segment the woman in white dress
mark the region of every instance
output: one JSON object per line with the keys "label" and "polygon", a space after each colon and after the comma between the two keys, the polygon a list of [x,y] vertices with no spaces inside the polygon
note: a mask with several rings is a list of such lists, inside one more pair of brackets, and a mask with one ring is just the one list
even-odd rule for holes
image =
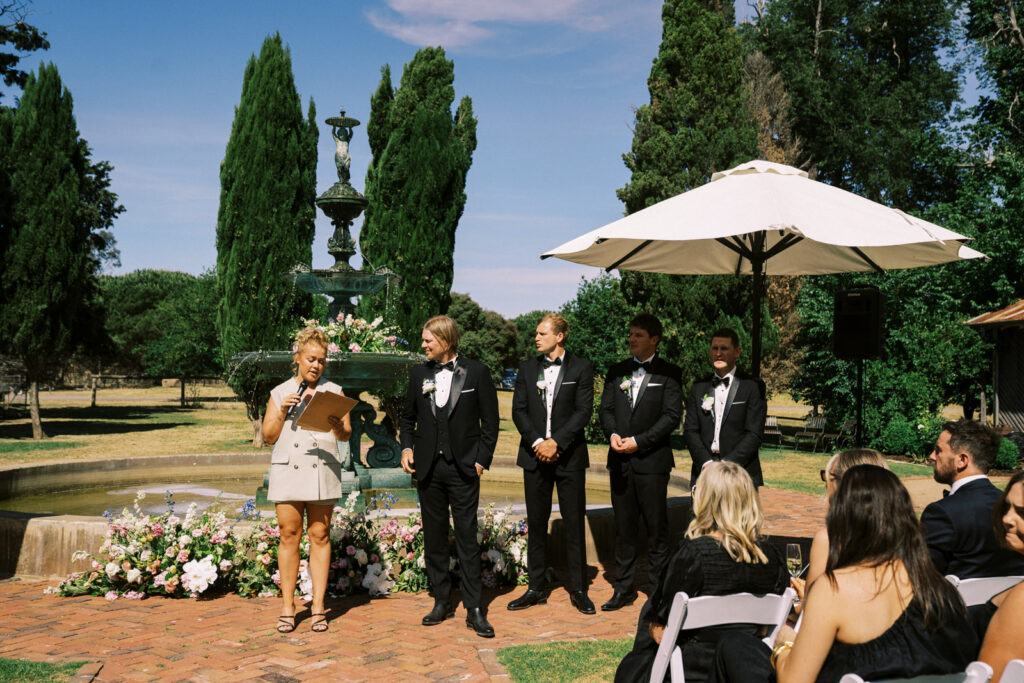
{"label": "woman in white dress", "polygon": [[320,390],[342,394],[342,387],[329,381],[320,381],[327,362],[328,337],[321,330],[310,327],[301,331],[297,338],[293,366],[296,376],[272,389],[262,428],[265,441],[274,445],[269,479],[268,500],[275,502],[280,533],[278,560],[283,607],[276,630],[287,634],[295,629],[295,590],[300,562],[299,543],[303,529],[303,516],[305,512],[310,549],[308,566],[312,582],[311,631],[324,633],[328,628],[324,603],[330,560],[329,526],[333,507],[342,494],[340,447],[347,456],[351,426],[349,416],[330,418],[332,432],[311,432],[295,424],[313,395]]}

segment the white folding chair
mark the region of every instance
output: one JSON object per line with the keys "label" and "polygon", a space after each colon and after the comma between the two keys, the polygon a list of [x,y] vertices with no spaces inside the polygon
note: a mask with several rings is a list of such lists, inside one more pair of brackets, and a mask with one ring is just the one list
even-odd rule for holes
{"label": "white folding chair", "polygon": [[1024,576],[1010,576],[988,577],[961,579],[954,575],[946,575],[946,579],[957,588],[964,602],[968,606],[983,604],[996,595],[1024,581]]}
{"label": "white folding chair", "polygon": [[785,622],[796,596],[793,588],[787,588],[782,595],[771,594],[763,596],[757,596],[750,593],[742,593],[719,596],[704,596],[691,598],[684,592],[678,592],[674,597],[670,613],[654,663],[650,680],[653,683],[662,683],[666,673],[671,667],[672,680],[677,683],[685,682],[682,652],[675,642],[680,631],[729,624],[753,624],[773,627],[769,637],[773,640],[777,631]]}
{"label": "white folding chair", "polygon": [[[908,678],[890,679],[880,679],[870,683],[964,683],[987,683],[993,675],[993,670],[987,663],[975,661],[969,664],[964,672],[936,675],[925,675]],[[847,673],[840,679],[840,683],[869,683],[860,676],[854,673]]]}
{"label": "white folding chair", "polygon": [[1024,683],[1024,660],[1020,659],[1014,659],[1009,662],[1005,668],[1000,678],[999,683]]}

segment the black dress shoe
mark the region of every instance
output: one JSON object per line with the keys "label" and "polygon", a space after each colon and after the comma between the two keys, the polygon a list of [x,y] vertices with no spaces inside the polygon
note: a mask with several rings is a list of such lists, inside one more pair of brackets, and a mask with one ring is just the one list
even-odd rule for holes
{"label": "black dress shoe", "polygon": [[454,617],[455,612],[451,605],[443,603],[436,603],[430,613],[423,617],[422,622],[423,626],[431,626],[440,624],[445,620]]}
{"label": "black dress shoe", "polygon": [[475,631],[478,636],[486,638],[493,638],[495,634],[493,627],[489,624],[480,608],[475,608],[467,611],[466,623],[467,627]]}
{"label": "black dress shoe", "polygon": [[550,592],[540,590],[528,589],[522,596],[512,601],[507,605],[507,609],[513,611],[521,610],[539,604],[545,604]]}
{"label": "black dress shoe", "polygon": [[601,606],[602,611],[614,611],[634,603],[638,596],[636,591],[623,592],[615,591],[612,598]]}
{"label": "black dress shoe", "polygon": [[570,600],[572,605],[580,612],[584,614],[591,615],[595,614],[596,612],[594,604],[589,598],[585,590],[584,590],[570,592]]}

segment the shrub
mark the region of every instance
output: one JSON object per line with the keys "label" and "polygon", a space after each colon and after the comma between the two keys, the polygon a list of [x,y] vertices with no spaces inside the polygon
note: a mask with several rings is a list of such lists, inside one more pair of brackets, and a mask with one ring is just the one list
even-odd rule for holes
{"label": "shrub", "polygon": [[1008,438],[1004,437],[1001,441],[997,455],[994,464],[994,468],[1006,470],[1016,469],[1020,455],[1019,449],[1016,443]]}
{"label": "shrub", "polygon": [[930,416],[911,421],[901,418],[894,418],[886,425],[876,443],[876,447],[884,453],[895,455],[905,455],[918,459],[925,459],[931,453],[944,421],[940,416]]}

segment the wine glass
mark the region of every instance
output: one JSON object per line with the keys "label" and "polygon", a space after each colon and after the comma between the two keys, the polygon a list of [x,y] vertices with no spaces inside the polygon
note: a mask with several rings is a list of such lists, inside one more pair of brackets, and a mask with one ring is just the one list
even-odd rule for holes
{"label": "wine glass", "polygon": [[801,546],[797,543],[789,543],[786,547],[786,562],[787,568],[791,576],[795,578],[802,574],[803,568]]}

